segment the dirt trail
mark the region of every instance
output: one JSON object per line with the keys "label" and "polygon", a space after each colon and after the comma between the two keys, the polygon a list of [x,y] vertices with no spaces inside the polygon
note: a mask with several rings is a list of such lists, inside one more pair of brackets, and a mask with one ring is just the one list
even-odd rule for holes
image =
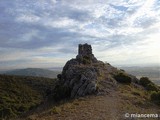
{"label": "dirt trail", "polygon": [[[113,88],[107,89],[107,90],[106,94],[100,95],[95,95],[83,97],[74,100],[68,101],[56,106],[51,106],[50,109],[39,112],[37,113],[39,114],[34,114],[29,116],[30,120],[131,120],[131,118],[125,118],[125,113],[152,113],[150,114],[160,113],[160,108],[156,105],[150,102],[149,101],[145,96],[145,91],[132,87],[134,86],[120,85],[117,90]],[[135,90],[139,90],[137,91],[140,95],[135,94]],[[135,120],[140,120],[142,119],[135,118]],[[146,120],[153,120],[150,118]]]}
{"label": "dirt trail", "polygon": [[[33,120],[120,120],[118,119],[124,115],[122,115],[120,114],[121,110],[120,111],[121,105],[121,97],[119,96],[119,92],[113,83],[113,81],[108,81],[110,80],[106,81],[102,81],[101,86],[103,88],[99,95],[94,95],[83,97],[73,100],[63,103],[55,107],[50,107],[52,108],[48,111],[44,110],[44,112],[37,110],[39,111],[38,114],[34,114],[29,117]],[[40,109],[43,109],[43,107],[40,107]]]}
{"label": "dirt trail", "polygon": [[120,119],[120,112],[119,108],[120,108],[119,104],[120,102],[118,97],[119,97],[117,92],[115,91],[114,91],[110,94],[106,95],[94,96],[90,96],[83,98],[78,99],[74,101],[71,103],[67,103],[62,106],[64,107],[58,106],[62,109],[61,110],[59,113],[55,114],[54,113],[46,116],[38,115],[36,118],[39,120],[118,120],[119,117]]}

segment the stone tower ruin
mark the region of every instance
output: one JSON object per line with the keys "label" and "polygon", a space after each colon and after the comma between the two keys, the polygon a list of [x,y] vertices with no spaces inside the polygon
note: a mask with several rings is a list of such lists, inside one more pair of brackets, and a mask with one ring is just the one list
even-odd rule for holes
{"label": "stone tower ruin", "polygon": [[79,44],[78,55],[87,56],[93,55],[92,54],[92,49],[90,44],[89,46],[86,42],[86,44],[81,45],[83,44]]}
{"label": "stone tower ruin", "polygon": [[80,63],[82,62],[84,58],[86,59],[87,58],[90,62],[95,63],[93,62],[97,62],[97,60],[94,56],[94,54],[92,54],[92,48],[90,44],[89,46],[86,42],[85,44],[79,44],[78,50],[78,54],[76,58]]}

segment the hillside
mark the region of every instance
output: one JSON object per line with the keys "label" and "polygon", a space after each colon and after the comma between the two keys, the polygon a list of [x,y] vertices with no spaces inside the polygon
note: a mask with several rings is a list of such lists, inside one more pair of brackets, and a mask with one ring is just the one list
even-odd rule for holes
{"label": "hillside", "polygon": [[10,75],[14,75],[25,76],[29,76],[42,77],[51,78],[55,78],[58,76],[56,75],[60,73],[60,71],[53,71],[45,69],[37,68],[27,68],[25,69],[20,69],[14,70],[3,72],[3,74]]}
{"label": "hillside", "polygon": [[55,79],[44,78],[40,77],[36,77],[18,76],[4,75],[0,75],[0,117],[1,119],[4,118],[16,117],[34,108],[40,104],[44,101],[49,91],[51,91],[54,87]]}

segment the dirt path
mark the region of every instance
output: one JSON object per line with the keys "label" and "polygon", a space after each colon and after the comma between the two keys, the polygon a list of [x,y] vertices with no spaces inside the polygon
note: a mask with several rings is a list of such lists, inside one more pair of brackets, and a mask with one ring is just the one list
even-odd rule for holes
{"label": "dirt path", "polygon": [[[40,112],[37,114],[31,115],[29,120],[130,120],[130,118],[125,118],[125,113],[160,113],[160,108],[156,105],[149,102],[144,96],[145,95],[142,90],[130,86],[126,86],[122,85],[118,90],[112,90],[111,88],[107,90],[109,92],[104,95],[88,96],[73,100],[62,103],[61,104],[54,107],[49,107],[52,109],[44,110],[44,112]],[[135,90],[140,93],[140,95],[135,94]],[[136,119],[134,120],[142,120],[140,119],[134,118]],[[146,120],[153,120],[150,118]]]}
{"label": "dirt path", "polygon": [[[118,93],[115,91],[111,92],[113,93],[107,95],[93,96],[89,96],[84,98],[80,98],[68,103],[66,103],[63,105],[58,106],[56,107],[56,111],[50,112],[50,115],[41,115],[39,114],[36,118],[39,120],[116,120],[120,117],[119,110],[119,102]],[[58,113],[55,113],[56,112]]]}

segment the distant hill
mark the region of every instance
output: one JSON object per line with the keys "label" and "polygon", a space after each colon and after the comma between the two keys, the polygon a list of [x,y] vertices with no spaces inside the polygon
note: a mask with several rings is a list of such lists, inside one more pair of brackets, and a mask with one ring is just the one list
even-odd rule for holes
{"label": "distant hill", "polygon": [[28,68],[24,69],[19,69],[8,71],[2,73],[8,75],[14,75],[25,76],[29,76],[42,77],[51,78],[55,78],[58,76],[56,75],[60,73],[60,71],[54,71],[45,69],[37,68]]}

